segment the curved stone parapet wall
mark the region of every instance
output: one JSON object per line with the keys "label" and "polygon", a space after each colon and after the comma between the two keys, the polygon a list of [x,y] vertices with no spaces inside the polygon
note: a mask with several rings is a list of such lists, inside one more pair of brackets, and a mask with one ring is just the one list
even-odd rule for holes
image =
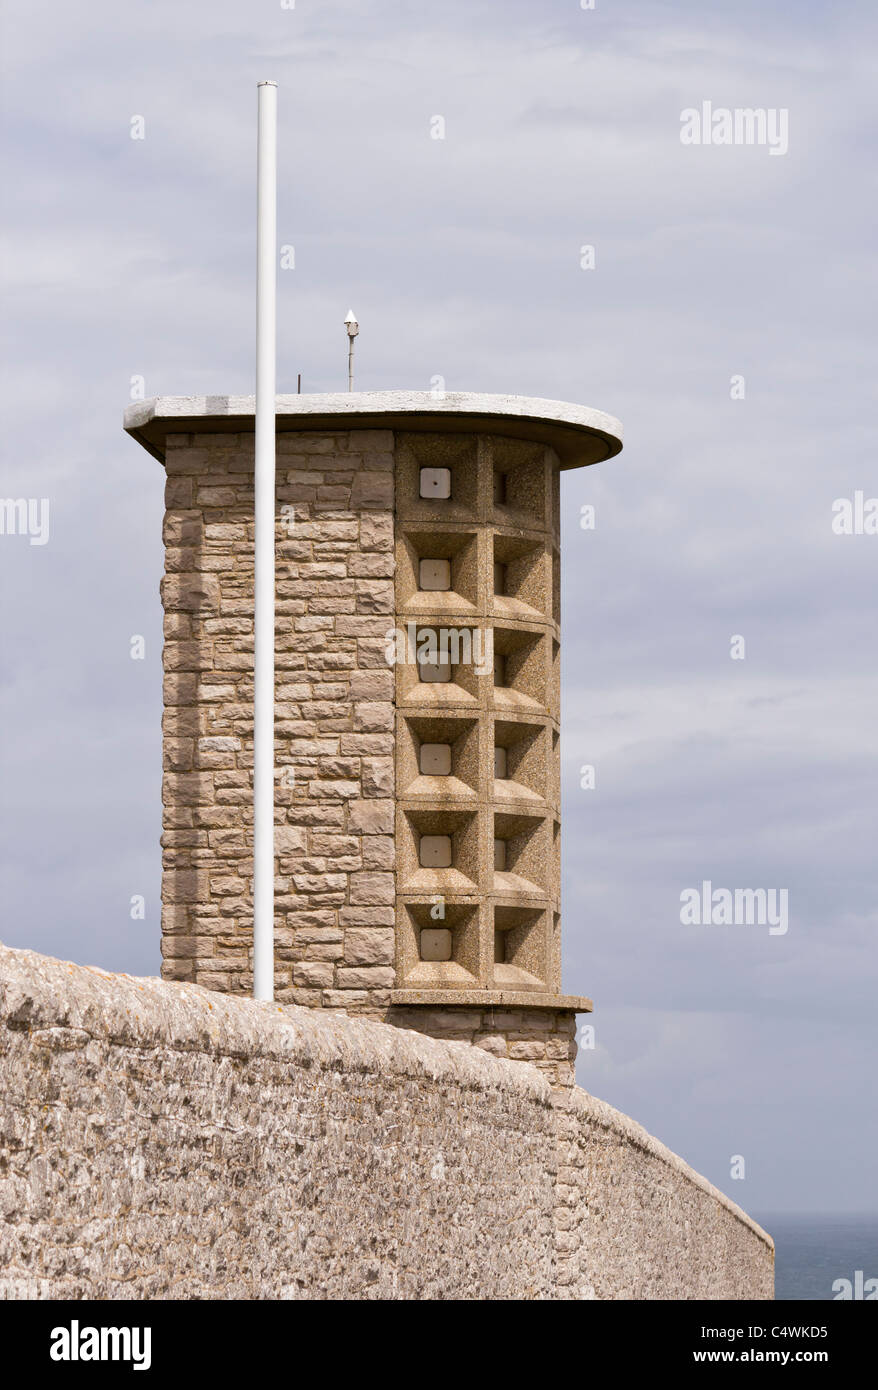
{"label": "curved stone parapet wall", "polygon": [[769,1236],[721,1192],[633,1120],[579,1088],[556,1094],[555,1116],[557,1141],[556,1200],[556,1297],[611,1299],[770,1299],[774,1297],[774,1247]]}
{"label": "curved stone parapet wall", "polygon": [[482,1299],[772,1297],[772,1243],[743,1213],[631,1121],[580,1091],[553,1092],[536,1069],[496,1058],[479,1049],[357,1019],[220,995],[198,987],[115,975],[0,946],[0,1298],[320,1298]]}

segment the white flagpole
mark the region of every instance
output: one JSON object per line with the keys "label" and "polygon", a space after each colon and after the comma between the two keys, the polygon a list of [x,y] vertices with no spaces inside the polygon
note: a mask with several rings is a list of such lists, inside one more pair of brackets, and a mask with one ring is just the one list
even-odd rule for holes
{"label": "white flagpole", "polygon": [[275,632],[276,281],[277,83],[267,81],[258,84],[256,388],[255,425],[254,778],[253,788],[254,874],[253,998],[268,1001],[274,998],[274,770]]}

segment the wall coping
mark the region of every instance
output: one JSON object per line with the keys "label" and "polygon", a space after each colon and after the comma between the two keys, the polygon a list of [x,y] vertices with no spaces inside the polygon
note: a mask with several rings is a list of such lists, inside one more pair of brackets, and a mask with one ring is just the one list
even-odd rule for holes
{"label": "wall coping", "polygon": [[[512,395],[462,392],[433,393],[429,391],[380,391],[341,393],[289,394],[276,396],[277,432],[362,428],[396,428],[421,431],[437,430],[459,432],[476,430],[539,441],[556,449],[562,469],[591,465],[619,454],[622,448],[622,424],[612,416],[592,408],[566,402]],[[254,430],[255,396],[219,395],[213,396],[162,396],[132,403],[124,413],[124,429],[150,453],[163,462],[167,434]]]}

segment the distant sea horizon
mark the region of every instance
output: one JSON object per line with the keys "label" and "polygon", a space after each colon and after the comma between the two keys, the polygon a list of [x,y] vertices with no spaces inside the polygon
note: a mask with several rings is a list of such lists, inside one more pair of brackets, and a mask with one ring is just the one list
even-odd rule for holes
{"label": "distant sea horizon", "polygon": [[878,1279],[878,1213],[766,1213],[753,1211],[752,1216],[774,1240],[776,1252],[775,1273],[775,1296],[777,1300],[831,1301],[839,1298],[839,1289],[832,1289],[837,1280],[848,1280],[853,1290],[857,1287],[856,1273],[861,1272],[861,1284],[870,1279]]}

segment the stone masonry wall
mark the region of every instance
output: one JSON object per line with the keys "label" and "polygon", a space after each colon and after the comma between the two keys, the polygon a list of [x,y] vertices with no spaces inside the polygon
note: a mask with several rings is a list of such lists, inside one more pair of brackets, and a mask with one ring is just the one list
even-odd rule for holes
{"label": "stone masonry wall", "polygon": [[[277,443],[276,822],[276,992],[279,1000],[312,1006],[382,1009],[394,979],[393,674],[386,661],[384,636],[393,619],[393,434],[387,430],[279,434]],[[244,994],[252,988],[253,431],[248,434],[171,434],[166,442],[164,714],[163,977]]]}
{"label": "stone masonry wall", "polygon": [[737,1207],[631,1121],[577,1089],[555,1092],[533,1067],[491,1057],[484,1050],[322,1010],[263,1004],[189,985],[118,976],[0,947],[0,1298],[402,1299],[771,1298],[774,1259],[770,1241]]}

